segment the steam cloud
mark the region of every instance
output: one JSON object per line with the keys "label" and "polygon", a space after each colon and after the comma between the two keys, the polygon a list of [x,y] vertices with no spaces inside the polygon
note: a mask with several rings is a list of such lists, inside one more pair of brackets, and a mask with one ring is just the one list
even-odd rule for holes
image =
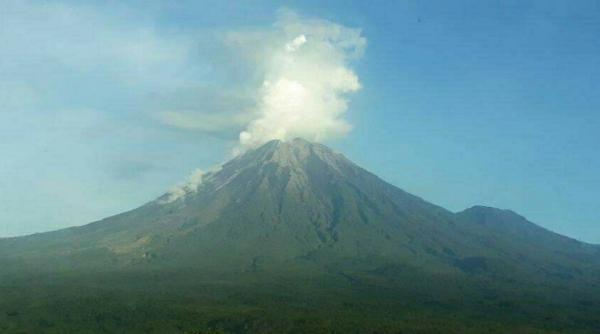
{"label": "steam cloud", "polygon": [[189,193],[196,192],[200,184],[201,184],[206,173],[200,169],[195,169],[190,175],[185,183],[174,187],[169,190],[163,199],[159,200],[160,203],[164,204],[173,202],[185,196]]}
{"label": "steam cloud", "polygon": [[285,140],[300,137],[315,141],[321,141],[332,137],[343,136],[351,130],[351,125],[343,118],[348,106],[347,95],[360,89],[359,79],[349,65],[351,60],[361,55],[366,44],[366,39],[362,37],[359,29],[350,28],[328,21],[317,19],[304,19],[292,12],[286,11],[281,14],[269,39],[273,45],[261,45],[261,34],[250,36],[235,35],[239,43],[258,43],[252,47],[262,47],[264,51],[256,53],[256,61],[262,63],[264,74],[264,80],[258,94],[256,116],[239,135],[239,151],[255,147],[273,139]]}
{"label": "steam cloud", "polygon": [[[225,129],[228,123],[245,125],[239,135],[239,144],[234,150],[234,155],[274,139],[285,140],[301,137],[315,142],[346,134],[353,128],[344,118],[348,106],[347,95],[361,88],[358,77],[350,67],[351,61],[361,56],[367,43],[359,29],[350,28],[325,20],[303,18],[290,11],[281,11],[278,19],[273,27],[269,29],[229,32],[225,37],[226,46],[235,53],[235,57],[243,57],[260,79],[260,87],[253,91],[249,99],[257,104],[249,110],[235,112],[229,111],[212,114],[172,112],[164,112],[160,118],[167,124],[181,128],[190,128],[216,132]],[[196,191],[212,173],[195,170],[186,182],[171,189],[159,202],[164,204],[174,202]],[[217,173],[218,168],[211,172]]]}

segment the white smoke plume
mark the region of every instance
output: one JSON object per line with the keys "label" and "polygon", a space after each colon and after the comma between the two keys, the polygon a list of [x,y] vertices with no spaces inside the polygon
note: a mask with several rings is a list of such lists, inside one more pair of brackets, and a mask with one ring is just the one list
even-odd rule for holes
{"label": "white smoke plume", "polygon": [[174,187],[167,192],[166,197],[159,201],[163,204],[170,203],[184,197],[190,193],[196,192],[203,180],[205,172],[200,169],[195,169],[190,175],[185,183]]}
{"label": "white smoke plume", "polygon": [[[210,117],[202,114],[174,112],[163,113],[162,118],[165,123],[178,127],[216,131],[221,130],[229,123],[246,124],[239,136],[239,144],[234,150],[234,155],[274,139],[285,140],[301,137],[313,141],[320,141],[347,134],[352,128],[344,117],[348,107],[348,95],[359,90],[361,86],[358,77],[351,67],[352,61],[362,55],[367,42],[359,29],[351,28],[325,20],[303,18],[290,11],[282,11],[273,27],[266,29],[250,29],[227,33],[224,41],[228,49],[233,51],[233,57],[224,57],[236,65],[245,64],[254,70],[253,74],[261,80],[256,90],[251,89],[250,100],[256,102],[255,106],[242,111],[215,114]],[[171,189],[161,200],[162,204],[173,202],[195,192],[213,174],[217,172],[218,168],[210,172],[195,171],[185,183]],[[231,89],[239,88],[240,82],[231,82]]]}
{"label": "white smoke plume", "polygon": [[[332,22],[318,19],[304,19],[292,12],[286,11],[281,14],[272,32],[237,34],[233,36],[236,42],[247,49],[255,48],[254,54],[257,67],[264,69],[264,80],[259,91],[258,104],[255,117],[239,135],[239,151],[258,146],[272,139],[284,140],[301,137],[314,141],[321,141],[332,137],[343,136],[351,130],[351,126],[344,118],[348,105],[347,95],[361,88],[358,77],[350,67],[351,60],[361,55],[366,45],[366,40],[358,29],[349,28]],[[256,47],[264,49],[256,51]]]}

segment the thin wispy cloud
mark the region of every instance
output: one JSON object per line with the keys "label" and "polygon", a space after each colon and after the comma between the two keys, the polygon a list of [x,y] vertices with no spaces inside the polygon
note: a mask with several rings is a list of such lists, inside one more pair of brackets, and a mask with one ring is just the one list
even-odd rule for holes
{"label": "thin wispy cloud", "polygon": [[38,79],[38,84],[42,84],[47,80],[57,79],[65,75],[64,71],[70,71],[74,74],[94,76],[99,80],[119,81],[133,85],[137,88],[153,85],[172,86],[182,79],[192,66],[190,56],[193,49],[193,41],[184,37],[156,30],[150,26],[137,24],[129,21],[127,16],[111,16],[92,7],[70,5],[54,2],[9,1],[3,2],[0,24],[0,40],[3,46],[0,65],[0,70],[14,78],[18,76],[23,78],[32,77]]}

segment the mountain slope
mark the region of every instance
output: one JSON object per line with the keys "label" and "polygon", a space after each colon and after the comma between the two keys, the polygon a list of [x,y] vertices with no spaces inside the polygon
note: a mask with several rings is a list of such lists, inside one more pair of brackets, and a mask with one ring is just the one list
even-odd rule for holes
{"label": "mountain slope", "polygon": [[[50,277],[52,284],[63,280],[75,286],[118,287],[127,295],[137,291],[158,291],[174,299],[182,289],[219,304],[233,291],[237,291],[228,307],[251,302],[264,306],[263,301],[285,299],[279,306],[312,303],[324,305],[336,300],[331,309],[346,309],[345,303],[370,303],[374,307],[370,314],[374,319],[385,313],[384,308],[417,307],[427,310],[449,310],[478,313],[480,309],[512,317],[518,314],[542,317],[538,306],[516,303],[522,290],[532,299],[553,306],[553,312],[581,303],[600,307],[593,300],[600,290],[600,252],[598,247],[582,243],[548,231],[511,212],[492,208],[474,207],[456,214],[411,195],[371,174],[325,146],[296,139],[288,142],[273,141],[239,156],[202,176],[202,181],[179,188],[139,208],[84,226],[24,237],[0,240],[0,265],[6,269],[0,272],[0,295],[3,282],[18,282],[28,277]],[[220,297],[205,295],[207,283]],[[587,312],[575,310],[573,317],[588,317]],[[565,293],[548,293],[558,288]],[[512,302],[510,310],[501,309]]]}
{"label": "mountain slope", "polygon": [[496,249],[503,257],[512,259],[516,265],[526,268],[533,274],[538,274],[545,280],[552,278],[567,281],[579,277],[585,272],[592,272],[590,284],[597,284],[600,265],[600,247],[583,243],[547,230],[530,222],[526,219],[512,211],[480,206],[476,206],[458,213],[457,218],[489,249]]}
{"label": "mountain slope", "polygon": [[[290,142],[272,141],[225,164],[219,170],[208,173],[197,188],[186,188],[176,196],[170,193],[137,209],[86,226],[4,241],[2,254],[47,258],[49,254],[64,259],[73,265],[94,265],[94,260],[106,265],[126,267],[151,262],[177,263],[187,266],[206,266],[212,264],[256,267],[261,262],[272,263],[299,260],[313,261],[321,264],[350,261],[357,265],[361,261],[370,266],[381,263],[402,263],[439,270],[447,270],[463,258],[478,256],[509,262],[518,262],[532,253],[531,247],[545,255],[528,257],[529,261],[539,262],[550,256],[569,258],[583,266],[597,257],[597,249],[542,229],[518,216],[502,211],[477,207],[455,214],[407,193],[385,182],[322,145],[297,139]],[[91,258],[81,264],[76,259],[82,256]]]}

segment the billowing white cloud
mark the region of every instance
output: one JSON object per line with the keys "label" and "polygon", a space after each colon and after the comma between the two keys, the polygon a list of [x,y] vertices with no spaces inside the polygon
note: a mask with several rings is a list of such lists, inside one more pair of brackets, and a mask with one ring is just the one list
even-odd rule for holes
{"label": "billowing white cloud", "polygon": [[350,66],[351,59],[361,55],[366,45],[366,39],[362,37],[359,29],[350,28],[325,20],[303,18],[290,11],[283,11],[273,28],[268,31],[256,31],[230,34],[229,41],[256,63],[256,68],[264,72],[262,86],[257,91],[257,102],[255,117],[239,135],[239,151],[254,147],[273,139],[285,140],[300,137],[315,141],[321,141],[332,137],[343,136],[351,130],[351,125],[345,120],[344,115],[348,107],[347,95],[361,88],[358,77]]}
{"label": "billowing white cloud", "polygon": [[306,41],[306,36],[304,35],[300,35],[287,44],[286,45],[286,51],[290,52],[294,52],[298,50],[299,47],[303,45]]}
{"label": "billowing white cloud", "polygon": [[235,151],[240,152],[259,145],[272,139],[284,140],[296,137],[302,137],[316,142],[347,134],[352,127],[345,118],[349,94],[358,91],[361,87],[359,79],[351,67],[352,61],[362,55],[366,42],[359,29],[351,28],[326,20],[302,17],[289,10],[281,10],[274,24],[269,27],[245,27],[241,30],[208,33],[213,48],[204,50],[210,52],[211,66],[216,78],[211,86],[203,86],[178,93],[177,98],[168,98],[169,104],[167,108],[160,106],[155,112],[156,118],[163,123],[175,128],[228,136],[237,132],[239,143]]}
{"label": "billowing white cloud", "polygon": [[[179,128],[213,133],[241,126],[243,130],[239,134],[239,143],[232,153],[237,154],[273,139],[287,140],[299,137],[314,141],[320,141],[347,134],[352,127],[344,117],[348,107],[348,94],[358,91],[361,87],[358,77],[351,67],[351,60],[361,56],[367,42],[359,29],[349,28],[333,22],[319,19],[306,19],[288,10],[279,12],[279,17],[272,27],[265,29],[251,29],[229,32],[222,36],[228,52],[220,56],[233,63],[233,72],[242,70],[244,82],[232,80],[228,88],[230,92],[253,83],[258,83],[254,90],[245,91],[247,96],[235,103],[222,103],[239,94],[223,93],[213,94],[212,99],[220,100],[219,104],[198,110],[163,111],[159,116],[164,123]],[[169,204],[197,190],[206,174],[198,169],[186,183],[170,190],[160,202]],[[225,66],[222,70],[227,71],[232,69]],[[250,101],[254,105],[244,105]],[[206,106],[205,101],[199,104]]]}

